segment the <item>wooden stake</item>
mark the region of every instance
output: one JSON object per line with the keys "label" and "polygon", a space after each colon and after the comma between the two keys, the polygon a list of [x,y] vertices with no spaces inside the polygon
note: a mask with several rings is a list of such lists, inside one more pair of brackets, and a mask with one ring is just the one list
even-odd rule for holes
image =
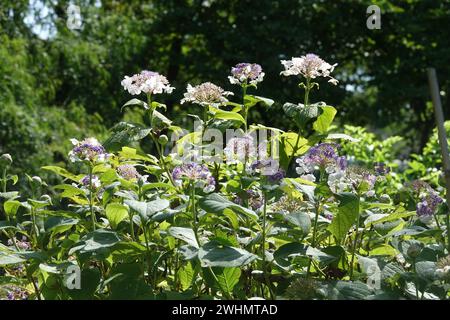
{"label": "wooden stake", "polygon": [[450,232],[449,228],[450,202],[450,159],[446,132],[444,124],[444,118],[440,96],[438,82],[435,68],[428,68],[427,71],[429,84],[433,103],[436,121],[437,125],[439,142],[442,156],[443,164],[443,170],[445,179],[446,187],[446,195],[447,207],[448,207],[446,220],[447,224],[447,233],[448,243],[447,243],[449,254],[450,252]]}

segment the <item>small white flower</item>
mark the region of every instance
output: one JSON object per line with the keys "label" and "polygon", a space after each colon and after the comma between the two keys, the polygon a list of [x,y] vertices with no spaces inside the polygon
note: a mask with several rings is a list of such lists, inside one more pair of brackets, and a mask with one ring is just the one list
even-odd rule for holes
{"label": "small white flower", "polygon": [[145,70],[140,73],[132,76],[125,76],[121,83],[125,90],[126,90],[132,95],[138,95],[142,93],[151,94],[159,94],[164,92],[171,93],[175,87],[171,87],[166,77],[159,74],[155,72]]}
{"label": "small white flower", "polygon": [[184,97],[181,101],[181,105],[187,102],[195,103],[204,106],[212,105],[213,106],[218,106],[223,104],[227,102],[226,96],[233,95],[233,92],[225,91],[220,87],[210,82],[206,82],[194,87],[188,83],[187,88],[187,92],[184,93]]}
{"label": "small white flower", "polygon": [[329,78],[329,82],[335,85],[339,82],[337,80],[330,76],[334,69],[337,64],[332,65],[326,62],[318,56],[314,54],[309,54],[299,57],[294,57],[290,60],[282,60],[281,62],[285,68],[285,70],[281,72],[281,75],[288,76],[297,75],[301,75],[308,79],[313,79],[319,77]]}

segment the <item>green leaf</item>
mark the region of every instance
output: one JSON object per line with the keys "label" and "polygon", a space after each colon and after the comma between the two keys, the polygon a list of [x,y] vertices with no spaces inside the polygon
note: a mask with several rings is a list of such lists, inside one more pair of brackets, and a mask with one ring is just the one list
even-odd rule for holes
{"label": "green leaf", "polygon": [[13,192],[1,192],[0,194],[0,198],[7,199],[14,199],[19,197],[19,192],[15,191],[11,191]]}
{"label": "green leaf", "polygon": [[162,130],[170,127],[172,123],[172,121],[158,111],[154,109],[153,114],[153,128],[158,130]]}
{"label": "green leaf", "polygon": [[56,234],[57,233],[61,233],[66,231],[79,222],[79,219],[69,218],[61,216],[53,216],[48,218],[45,222],[44,226],[47,231],[51,231]]}
{"label": "green leaf", "polygon": [[61,197],[70,198],[80,194],[84,194],[84,191],[81,189],[72,185],[66,184],[60,184],[62,185],[58,185],[54,186],[54,188],[59,190],[63,190],[62,194],[61,192]]}
{"label": "green leaf", "polygon": [[274,100],[267,98],[259,96],[251,95],[245,95],[244,99],[244,103],[247,108],[249,108],[261,103],[261,104],[269,107],[273,105],[274,101]]}
{"label": "green leaf", "polygon": [[284,148],[284,151],[288,157],[301,155],[306,152],[309,147],[308,144],[308,140],[304,138],[299,136],[297,133],[291,132],[285,132],[279,136],[281,140],[281,142]]}
{"label": "green leaf", "polygon": [[146,137],[151,132],[151,128],[145,128],[139,125],[125,122],[120,122],[111,129],[113,134],[102,144],[106,149],[112,151],[120,151],[123,147],[132,143],[133,142],[138,141]]}
{"label": "green leaf", "polygon": [[135,300],[149,298],[153,298],[151,287],[149,287],[144,279],[144,274],[141,263],[131,263],[129,264],[120,264],[113,267],[111,271],[111,277],[115,276],[113,280],[110,281],[109,285],[111,289],[111,294],[110,298],[113,300]]}
{"label": "green leaf", "polygon": [[82,238],[80,242],[75,245],[69,252],[70,255],[76,252],[84,253],[89,252],[96,252],[100,253],[105,249],[109,248],[113,246],[120,241],[119,237],[115,232],[108,230],[103,229],[99,229],[89,233]]}
{"label": "green leaf", "polygon": [[342,193],[335,195],[340,202],[337,215],[333,219],[328,228],[328,229],[339,241],[343,239],[347,234],[349,230],[357,220],[359,213],[360,202],[358,196],[351,193]]}
{"label": "green leaf", "polygon": [[22,203],[16,200],[9,200],[5,202],[3,206],[4,208],[5,213],[10,217],[13,218],[16,214],[20,206],[21,208],[22,204]]}
{"label": "green leaf", "polygon": [[26,259],[23,258],[13,253],[4,252],[0,251],[0,266],[2,266],[16,264],[24,262]]}
{"label": "green leaf", "polygon": [[350,282],[348,281],[335,281],[337,282],[332,282],[327,285],[328,299],[337,300],[365,300],[368,296],[372,294],[372,291],[366,284],[359,281]]}
{"label": "green leaf", "polygon": [[168,229],[168,233],[172,236],[183,241],[196,248],[199,248],[199,245],[195,237],[195,234],[193,230],[189,228],[177,227],[172,227]]}
{"label": "green leaf", "polygon": [[66,170],[66,169],[55,166],[45,166],[41,168],[45,170],[51,171],[63,177],[76,182],[78,183],[79,181],[82,177],[81,175],[78,176],[73,174]]}
{"label": "green leaf", "polygon": [[207,212],[219,214],[223,213],[225,209],[230,209],[241,213],[251,218],[256,221],[258,217],[255,212],[251,210],[236,204],[232,202],[218,194],[213,193],[201,198],[199,202],[200,207]]}
{"label": "green leaf", "polygon": [[238,284],[241,274],[241,270],[238,268],[222,268],[219,272],[217,269],[213,271],[215,272],[217,278],[218,284],[221,290],[225,291],[227,293],[232,293],[234,287]]}
{"label": "green leaf", "polygon": [[321,250],[309,246],[306,251],[306,255],[313,258],[317,260],[321,263],[325,264],[329,264],[332,262],[336,261],[338,258],[332,255],[330,255],[321,251]]}
{"label": "green leaf", "polygon": [[294,212],[284,216],[285,220],[293,224],[301,229],[303,234],[306,235],[308,234],[311,227],[311,219],[309,215],[303,212]]}
{"label": "green leaf", "polygon": [[128,199],[123,202],[137,212],[143,220],[147,221],[154,215],[162,211],[170,206],[170,202],[165,199],[159,199],[148,202],[145,202],[133,200],[128,200]]}
{"label": "green leaf", "polygon": [[295,188],[296,189],[307,196],[309,201],[314,202],[315,200],[314,192],[316,187],[314,186],[316,185],[309,185],[300,183],[295,179],[289,178],[284,180],[286,181],[286,182],[294,186]]}
{"label": "green leaf", "polygon": [[238,248],[219,244],[218,242],[210,241],[204,245],[199,249],[198,256],[201,262],[202,267],[238,267],[246,265],[257,259],[257,256],[243,249]]}
{"label": "green leaf", "polygon": [[181,287],[183,291],[189,289],[193,282],[196,273],[191,263],[188,262],[187,264],[178,270],[178,276],[180,280],[181,286]]}
{"label": "green leaf", "polygon": [[319,108],[321,108],[323,112],[319,115],[317,119],[313,124],[313,129],[318,132],[322,134],[325,134],[328,130],[337,112],[337,111],[334,107],[330,106],[322,106]]}
{"label": "green leaf", "polygon": [[292,264],[290,260],[294,257],[298,256],[302,256],[306,254],[306,247],[305,245],[298,242],[291,242],[281,245],[274,253],[274,259],[278,265],[284,268],[289,268],[293,265]]}
{"label": "green leaf", "polygon": [[106,207],[105,212],[106,216],[112,228],[115,229],[117,228],[118,224],[128,217],[128,211],[127,207],[119,203],[111,203]]}
{"label": "green leaf", "polygon": [[435,278],[435,274],[437,267],[436,268],[436,263],[431,261],[418,261],[420,262],[416,262],[415,267],[417,274],[421,277],[425,279],[432,280]]}
{"label": "green leaf", "polygon": [[291,118],[296,123],[298,127],[303,127],[309,120],[314,118],[318,116],[318,107],[322,104],[313,104],[306,107],[302,104],[285,103],[283,106],[283,110],[287,116]]}
{"label": "green leaf", "polygon": [[243,117],[238,113],[237,112],[227,111],[219,109],[215,109],[214,113],[214,117],[215,119],[228,120],[232,120],[237,121],[241,123],[245,123],[245,121]]}
{"label": "green leaf", "polygon": [[127,102],[122,106],[121,111],[126,107],[129,106],[136,105],[144,107],[146,109],[148,109],[149,108],[147,103],[145,103],[145,102],[135,98],[133,98]]}
{"label": "green leaf", "polygon": [[332,133],[327,135],[326,139],[335,140],[336,140],[340,139],[349,141],[354,142],[359,142],[360,140],[361,139],[354,138],[346,134],[342,133]]}

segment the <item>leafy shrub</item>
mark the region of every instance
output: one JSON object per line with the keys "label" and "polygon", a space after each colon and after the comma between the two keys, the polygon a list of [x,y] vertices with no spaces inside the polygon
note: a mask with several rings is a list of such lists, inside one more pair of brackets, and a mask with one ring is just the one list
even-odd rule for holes
{"label": "leafy shrub", "polygon": [[[120,122],[112,130],[102,144],[95,138],[71,139],[72,147],[68,154],[70,167],[44,166],[44,170],[55,173],[64,181],[49,188],[59,194],[48,195],[45,181],[38,177],[28,178],[31,196],[27,199],[8,188],[17,182],[17,176],[8,173],[16,158],[8,154],[1,155],[3,214],[0,229],[5,238],[0,246],[1,286],[7,299],[245,299],[258,297],[268,299],[449,299],[449,216],[445,201],[428,183],[420,180],[408,181],[403,174],[394,172],[395,144],[401,140],[397,137],[380,141],[360,128],[346,126],[346,132],[340,132],[332,125],[337,109],[322,102],[312,102],[319,80],[325,79],[334,84],[338,81],[331,76],[334,66],[312,54],[282,62],[285,69],[281,75],[301,77],[300,87],[305,93],[302,103],[285,103],[280,111],[296,126],[296,132],[252,124],[250,109],[275,107],[274,100],[250,94],[264,78],[262,68],[256,64],[238,64],[231,70],[230,83],[241,87],[242,95],[239,102],[231,101],[233,94],[211,83],[189,85],[181,103],[191,103],[201,110],[200,115],[190,115],[194,120],[194,131],[186,132],[163,114],[166,107],[155,99],[158,94],[170,93],[174,90],[164,76],[148,70],[124,79],[121,84],[132,95],[146,95],[145,101],[136,98],[125,103],[124,108],[139,107],[144,117],[144,122]],[[142,141],[152,143],[156,154],[147,154],[131,146]],[[47,129],[58,132],[49,120]],[[233,128],[235,135],[223,138]]]}

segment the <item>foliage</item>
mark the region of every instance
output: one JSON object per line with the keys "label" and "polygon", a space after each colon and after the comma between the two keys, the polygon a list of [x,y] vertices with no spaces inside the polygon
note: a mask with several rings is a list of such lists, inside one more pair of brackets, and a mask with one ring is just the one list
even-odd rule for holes
{"label": "foliage", "polygon": [[[19,178],[10,172],[16,161],[15,155],[4,154],[0,157],[2,216],[0,230],[4,237],[0,247],[0,287],[8,299],[203,299],[245,299],[258,297],[268,299],[449,299],[450,247],[448,207],[440,194],[424,181],[409,181],[410,174],[396,171],[394,145],[402,139],[395,137],[380,142],[362,129],[348,126],[341,132],[332,123],[339,108],[315,101],[320,81],[328,75],[303,72],[294,73],[305,96],[300,104],[286,103],[281,109],[273,100],[249,94],[258,87],[247,74],[239,83],[242,93],[235,101],[225,100],[220,88],[207,85],[208,91],[187,92],[199,115],[191,115],[195,120],[195,130],[176,140],[169,139],[182,131],[178,123],[165,114],[165,105],[156,101],[158,94],[171,92],[165,78],[153,72],[145,72],[142,82],[122,84],[127,88],[138,85],[140,94],[124,105],[140,109],[146,121],[138,123],[122,122],[114,128],[104,146],[96,138],[72,139],[72,150],[68,153],[69,167],[47,166],[42,168],[59,176],[63,183],[48,186],[41,177],[29,177],[30,198],[9,189]],[[255,123],[249,109],[273,108],[292,124],[296,131],[288,131]],[[235,128],[241,135],[228,140],[223,154],[209,148],[218,141],[203,139],[211,131],[219,134]],[[327,63],[314,54],[292,62],[301,70],[332,68]],[[263,140],[266,144],[279,146],[279,154],[256,144],[253,134],[264,130],[274,133]],[[147,141],[157,152],[150,154],[134,148],[137,141]]]}

